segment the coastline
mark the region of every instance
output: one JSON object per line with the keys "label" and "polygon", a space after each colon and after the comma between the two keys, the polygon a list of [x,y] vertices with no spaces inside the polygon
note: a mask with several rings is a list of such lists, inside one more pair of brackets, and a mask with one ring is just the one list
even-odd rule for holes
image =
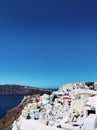
{"label": "coastline", "polygon": [[[16,120],[21,115],[21,113],[26,103],[27,104],[27,102],[29,102],[30,98],[33,97],[33,95],[27,95],[27,96],[24,96],[24,98],[21,100],[20,104],[7,111],[7,113],[5,114],[5,116],[2,118],[0,119],[0,130],[6,130],[11,125],[12,125],[12,123],[14,122],[14,120]],[[35,96],[35,95],[34,96]]]}
{"label": "coastline", "polygon": [[20,104],[7,111],[7,112],[4,117],[0,119],[0,130],[4,130],[10,126],[14,121],[15,120],[19,117],[24,106],[25,99],[24,101],[25,95],[24,97],[20,103]]}

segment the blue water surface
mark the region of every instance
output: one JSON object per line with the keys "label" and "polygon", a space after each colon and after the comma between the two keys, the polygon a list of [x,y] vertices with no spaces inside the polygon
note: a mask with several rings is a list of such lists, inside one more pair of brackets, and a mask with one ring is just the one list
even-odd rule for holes
{"label": "blue water surface", "polygon": [[5,94],[7,95],[1,94],[0,97],[0,118],[3,118],[7,111],[16,106],[19,104],[25,95],[16,94],[18,95],[14,94]]}

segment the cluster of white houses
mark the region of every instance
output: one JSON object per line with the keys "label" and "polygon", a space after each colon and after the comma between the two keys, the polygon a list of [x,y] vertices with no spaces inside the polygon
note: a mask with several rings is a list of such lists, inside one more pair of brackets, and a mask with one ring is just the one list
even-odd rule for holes
{"label": "cluster of white houses", "polygon": [[43,129],[50,130],[59,130],[57,129],[64,130],[97,130],[97,93],[96,89],[97,83],[94,84],[94,86],[88,86],[84,83],[71,83],[73,84],[68,84],[64,86],[61,87],[58,91],[54,91],[51,95],[44,94],[44,95],[32,98],[30,103],[27,104],[22,111],[22,113],[20,117],[14,122],[12,130],[18,130],[18,128],[21,130],[45,130]]}

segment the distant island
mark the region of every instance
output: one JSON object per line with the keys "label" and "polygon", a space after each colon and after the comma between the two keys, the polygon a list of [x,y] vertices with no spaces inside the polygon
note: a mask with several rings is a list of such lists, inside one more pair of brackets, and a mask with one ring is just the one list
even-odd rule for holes
{"label": "distant island", "polygon": [[50,94],[52,93],[52,90],[40,88],[28,86],[19,85],[13,84],[6,84],[4,85],[0,85],[0,94],[29,94],[27,95],[40,94],[41,95],[45,93]]}

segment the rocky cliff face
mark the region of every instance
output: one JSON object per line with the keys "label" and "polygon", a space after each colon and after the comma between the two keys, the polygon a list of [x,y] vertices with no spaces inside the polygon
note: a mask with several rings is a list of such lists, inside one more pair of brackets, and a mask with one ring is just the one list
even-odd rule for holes
{"label": "rocky cliff face", "polygon": [[19,105],[15,107],[10,110],[8,110],[5,116],[5,117],[0,120],[0,130],[6,130],[6,128],[8,128],[14,121],[15,120],[21,115],[22,110],[26,104],[30,102],[31,97],[35,97],[36,99],[37,95],[31,96],[32,95],[28,96],[25,96]]}
{"label": "rocky cliff face", "polygon": [[12,109],[8,111],[7,112],[4,118],[0,120],[0,130],[6,130],[6,128],[10,126],[13,122],[15,119],[16,121],[16,117],[17,119],[20,115],[23,108],[23,104],[22,104],[20,105],[19,105]]}

